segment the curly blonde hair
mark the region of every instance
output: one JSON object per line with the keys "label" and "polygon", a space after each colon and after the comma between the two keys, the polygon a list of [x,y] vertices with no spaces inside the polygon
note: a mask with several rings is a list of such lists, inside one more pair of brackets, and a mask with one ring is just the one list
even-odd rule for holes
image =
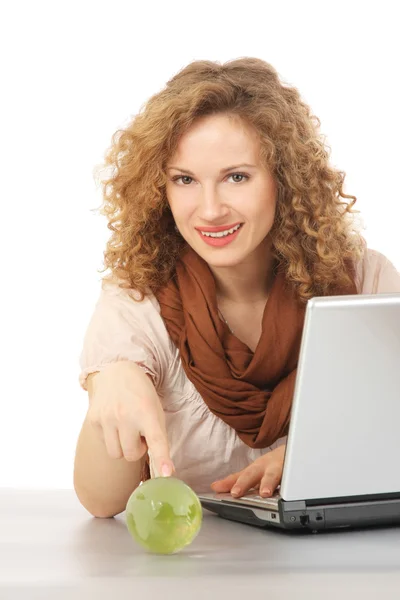
{"label": "curly blonde hair", "polygon": [[102,182],[103,198],[101,213],[108,218],[108,227],[112,233],[104,253],[104,271],[110,268],[111,274],[102,279],[120,280],[120,287],[136,289],[142,299],[149,292],[156,293],[171,277],[179,254],[186,243],[175,228],[166,193],[166,164],[176,149],[179,139],[199,117],[214,114],[229,114],[238,117],[255,128],[260,136],[262,159],[276,178],[278,191],[275,222],[270,233],[275,257],[291,283],[300,301],[305,302],[312,297],[329,295],[354,283],[349,266],[362,256],[365,242],[355,225],[353,216],[356,197],[345,194],[343,188],[345,174],[329,165],[330,149],[319,132],[320,121],[301,98],[297,89],[280,82],[277,70],[261,59],[245,57],[223,63],[204,60],[192,62],[170,79],[162,90],[151,97],[126,128],[116,131],[102,167],[111,172]]}

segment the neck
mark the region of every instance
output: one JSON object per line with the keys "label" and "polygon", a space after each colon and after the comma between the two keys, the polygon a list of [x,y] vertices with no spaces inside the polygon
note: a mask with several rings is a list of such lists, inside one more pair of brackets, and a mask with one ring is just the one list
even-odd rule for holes
{"label": "neck", "polygon": [[271,250],[271,244],[269,240],[264,244],[261,244],[252,255],[239,265],[224,267],[210,267],[216,283],[216,291],[218,301],[224,303],[247,304],[265,301],[268,297],[274,276],[273,272],[274,262]]}

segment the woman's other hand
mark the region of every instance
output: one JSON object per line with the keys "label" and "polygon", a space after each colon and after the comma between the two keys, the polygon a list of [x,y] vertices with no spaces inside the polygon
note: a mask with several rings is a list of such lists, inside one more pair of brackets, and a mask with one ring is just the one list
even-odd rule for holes
{"label": "woman's other hand", "polygon": [[259,489],[259,495],[263,497],[269,497],[274,493],[281,482],[286,445],[284,444],[260,457],[243,470],[232,474],[221,480],[214,482],[211,486],[214,492],[225,493],[230,492],[233,497],[240,497],[247,493],[250,489],[255,488]]}

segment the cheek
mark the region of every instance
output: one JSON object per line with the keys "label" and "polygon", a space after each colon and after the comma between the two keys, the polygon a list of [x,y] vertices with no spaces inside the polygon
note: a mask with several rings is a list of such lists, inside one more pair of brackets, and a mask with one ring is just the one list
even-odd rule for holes
{"label": "cheek", "polygon": [[195,199],[189,193],[181,194],[175,191],[176,192],[167,195],[168,202],[172,213],[176,221],[183,221],[189,218],[196,209],[196,203]]}
{"label": "cheek", "polygon": [[168,204],[173,215],[175,218],[178,208],[179,204],[178,199],[176,194],[172,192],[173,191],[167,187],[166,190],[166,195],[168,203]]}
{"label": "cheek", "polygon": [[260,199],[255,208],[252,212],[252,217],[255,222],[259,223],[260,226],[264,226],[269,223],[272,224],[275,218],[276,206],[276,201],[273,199],[269,199],[268,202],[265,202],[265,197]]}
{"label": "cheek", "polygon": [[192,211],[188,202],[184,202],[175,197],[170,200],[169,203],[170,209],[175,221],[182,224],[189,219]]}
{"label": "cheek", "polygon": [[275,185],[271,191],[270,189],[270,191],[266,205],[265,211],[268,216],[269,220],[273,222],[275,218],[276,209],[277,201],[277,193]]}

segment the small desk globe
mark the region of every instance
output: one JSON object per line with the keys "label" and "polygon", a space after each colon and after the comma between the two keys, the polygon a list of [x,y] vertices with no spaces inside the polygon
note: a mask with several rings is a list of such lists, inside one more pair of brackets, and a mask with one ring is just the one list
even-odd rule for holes
{"label": "small desk globe", "polygon": [[141,484],[131,495],[126,505],[126,521],[128,529],[133,539],[150,552],[161,554],[175,554],[191,543],[199,532],[202,521],[202,507],[199,499],[193,490],[182,481],[174,477],[157,477]]}

